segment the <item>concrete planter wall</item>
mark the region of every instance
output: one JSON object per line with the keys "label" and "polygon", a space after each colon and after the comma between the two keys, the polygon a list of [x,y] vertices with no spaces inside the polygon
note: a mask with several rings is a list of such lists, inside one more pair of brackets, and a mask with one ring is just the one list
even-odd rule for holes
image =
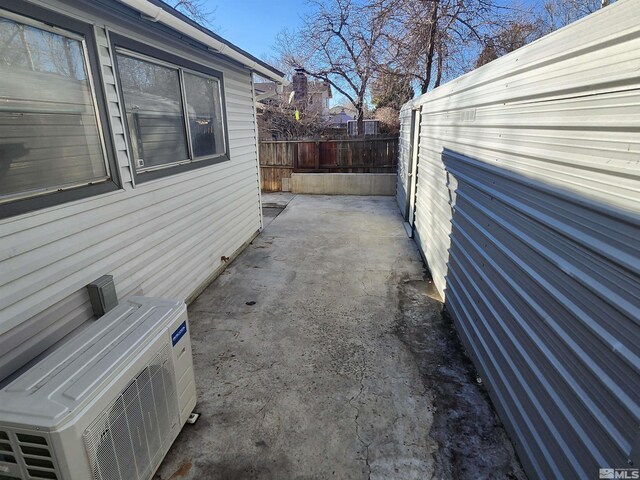
{"label": "concrete planter wall", "polygon": [[292,173],[290,185],[292,193],[349,195],[372,195],[391,196],[395,195],[396,187],[396,174],[354,173]]}

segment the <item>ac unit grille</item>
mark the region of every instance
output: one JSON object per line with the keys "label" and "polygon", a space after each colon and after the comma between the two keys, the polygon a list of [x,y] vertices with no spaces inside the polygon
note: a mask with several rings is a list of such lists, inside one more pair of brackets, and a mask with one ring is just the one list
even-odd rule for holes
{"label": "ac unit grille", "polygon": [[16,459],[15,454],[11,445],[7,432],[3,431],[0,431],[0,462],[12,463],[13,464],[17,463]]}
{"label": "ac unit grille", "polygon": [[[57,480],[59,479],[54,462],[47,440],[44,436],[33,434],[19,433],[4,431],[0,431],[0,462],[19,465],[26,470],[29,479],[38,480]],[[0,480],[2,476],[0,473]]]}
{"label": "ac unit grille", "polygon": [[178,426],[179,420],[177,393],[169,346],[165,345],[162,349],[124,390],[92,423],[85,431],[83,435],[91,466],[94,480],[141,480],[149,478],[162,459],[173,437],[171,433]]}

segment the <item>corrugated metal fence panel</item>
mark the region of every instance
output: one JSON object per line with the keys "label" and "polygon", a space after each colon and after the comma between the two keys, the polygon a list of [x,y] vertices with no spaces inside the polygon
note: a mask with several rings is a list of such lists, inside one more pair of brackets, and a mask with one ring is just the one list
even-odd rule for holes
{"label": "corrugated metal fence panel", "polygon": [[406,216],[407,204],[407,196],[409,188],[409,172],[411,165],[411,131],[412,113],[410,109],[403,109],[400,115],[400,136],[398,150],[397,177],[396,197],[398,205],[404,217]]}
{"label": "corrugated metal fence panel", "polygon": [[[259,189],[255,123],[250,72],[218,62],[210,64],[224,75],[231,161],[132,186],[125,144],[118,153],[125,188],[115,192],[4,220],[0,225],[0,348],[0,379],[49,346],[92,315],[86,300],[85,285],[104,274],[113,274],[119,296],[137,292],[148,296],[186,299],[222,264],[221,257],[232,255],[260,229]],[[100,41],[106,91],[116,92],[106,42]],[[119,143],[123,143],[117,98],[114,94],[110,99],[111,121]],[[194,61],[212,62],[210,58],[199,56],[195,50],[172,50]],[[145,33],[141,30],[129,32],[134,38],[145,39]],[[82,15],[85,10],[67,7],[68,13]],[[104,39],[106,34],[98,28],[98,37]],[[92,16],[92,20],[100,26],[100,18]],[[128,32],[124,26],[117,26],[122,33]]]}
{"label": "corrugated metal fence panel", "polygon": [[477,366],[531,478],[598,478],[598,467],[628,467],[628,461],[640,462],[640,286],[640,0],[622,0],[571,26],[542,39],[419,98],[404,107],[405,111],[422,105],[415,235],[463,341]]}

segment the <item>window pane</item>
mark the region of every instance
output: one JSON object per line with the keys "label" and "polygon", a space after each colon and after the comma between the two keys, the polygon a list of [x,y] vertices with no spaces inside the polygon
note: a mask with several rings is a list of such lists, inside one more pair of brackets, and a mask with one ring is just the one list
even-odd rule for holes
{"label": "window pane", "polygon": [[106,179],[107,173],[85,61],[83,43],[79,40],[70,38],[5,18],[0,17],[0,200],[31,192]]}
{"label": "window pane", "polygon": [[179,76],[179,70],[118,54],[117,61],[124,98],[134,158],[138,167],[145,168],[158,166],[188,159],[188,154]]}
{"label": "window pane", "polygon": [[209,156],[225,153],[220,92],[218,79],[185,73],[184,76],[189,118],[189,122],[193,152],[195,157]]}

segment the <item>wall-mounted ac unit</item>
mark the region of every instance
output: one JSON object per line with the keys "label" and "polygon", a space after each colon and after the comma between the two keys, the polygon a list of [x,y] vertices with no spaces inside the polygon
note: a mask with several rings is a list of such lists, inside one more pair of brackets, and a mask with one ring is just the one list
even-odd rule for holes
{"label": "wall-mounted ac unit", "polygon": [[130,297],[6,386],[0,393],[0,479],[113,480],[146,480],[151,478],[194,407],[196,400],[191,348],[185,304],[175,301]]}

